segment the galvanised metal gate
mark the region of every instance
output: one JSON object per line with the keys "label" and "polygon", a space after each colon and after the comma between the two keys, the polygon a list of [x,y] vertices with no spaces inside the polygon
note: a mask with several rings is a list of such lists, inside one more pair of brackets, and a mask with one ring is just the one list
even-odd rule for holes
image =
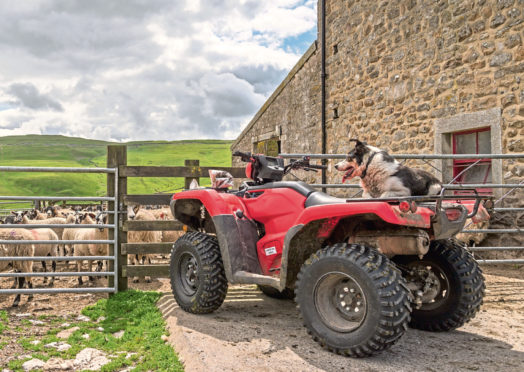
{"label": "galvanised metal gate", "polygon": [[[393,154],[395,159],[414,160],[420,160],[441,173],[441,168],[435,166],[427,160],[435,160],[439,161],[453,159],[469,159],[478,160],[471,165],[476,165],[482,159],[497,159],[501,160],[516,159],[524,160],[524,154],[462,154],[458,155],[444,154],[431,154],[427,155],[415,154]],[[487,188],[496,189],[501,189],[504,193],[495,202],[494,212],[506,212],[511,213],[524,212],[524,208],[520,207],[497,207],[495,206],[515,190],[524,189],[524,179],[517,183],[507,184],[498,183],[484,184],[448,184],[442,185],[455,189]],[[476,234],[484,233],[489,234],[517,234],[524,239],[524,226],[518,226],[517,228],[503,229],[477,229],[473,230],[465,228],[462,232]],[[308,156],[313,159],[345,159],[347,154],[296,154],[278,154],[286,159],[307,157]],[[469,250],[474,252],[485,251],[524,251],[524,247],[522,243],[520,246],[469,247]],[[524,264],[524,259],[476,259],[481,264]],[[361,189],[358,184],[311,184],[312,187],[327,189]]]}
{"label": "galvanised metal gate", "polygon": [[68,261],[91,260],[107,260],[109,271],[101,272],[51,272],[37,273],[33,272],[11,273],[0,273],[0,278],[37,277],[67,277],[90,276],[105,276],[109,278],[107,287],[71,288],[43,288],[21,289],[0,289],[0,294],[28,294],[51,293],[113,293],[117,291],[118,285],[118,277],[116,270],[118,259],[117,250],[115,246],[118,239],[118,227],[116,222],[118,214],[118,168],[77,168],[55,167],[24,167],[0,166],[0,172],[41,172],[64,173],[103,173],[108,175],[107,180],[108,197],[81,197],[69,196],[65,197],[47,196],[40,197],[30,196],[0,196],[0,200],[17,201],[73,201],[82,202],[89,201],[108,202],[108,208],[106,212],[109,217],[108,224],[99,224],[95,225],[85,224],[0,224],[0,229],[22,228],[27,229],[52,228],[72,228],[76,229],[95,228],[108,228],[108,240],[59,240],[35,240],[0,240],[0,244],[4,245],[21,244],[108,244],[108,256],[36,256],[26,257],[14,256],[0,257],[0,261]]}

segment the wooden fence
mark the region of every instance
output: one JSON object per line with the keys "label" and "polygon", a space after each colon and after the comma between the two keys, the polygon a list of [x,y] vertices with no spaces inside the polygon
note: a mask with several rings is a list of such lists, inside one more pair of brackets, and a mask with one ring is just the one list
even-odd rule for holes
{"label": "wooden fence", "polygon": [[[128,265],[127,256],[133,254],[169,254],[173,243],[127,243],[127,231],[167,231],[182,230],[183,226],[180,222],[171,220],[163,221],[135,221],[127,220],[127,213],[121,213],[127,211],[127,205],[169,205],[173,194],[161,194],[131,195],[127,193],[127,177],[185,177],[185,188],[188,189],[193,178],[198,181],[200,177],[209,177],[209,169],[219,169],[229,171],[234,177],[245,178],[244,168],[220,167],[199,167],[199,160],[185,160],[185,166],[133,166],[127,165],[127,147],[122,145],[108,146],[107,161],[107,168],[118,168],[117,174],[108,174],[108,196],[113,196],[118,193],[119,206],[117,242],[115,246],[119,250],[117,263],[118,269],[118,291],[127,290],[128,277],[142,276],[169,277],[169,265]],[[118,190],[115,190],[114,177],[118,177]],[[110,214],[108,223],[113,223],[114,216]],[[114,247],[110,245],[109,255],[113,254]],[[114,233],[110,230],[109,240],[114,238]],[[112,210],[113,206],[110,202],[107,210]],[[111,276],[109,285],[113,285]]]}

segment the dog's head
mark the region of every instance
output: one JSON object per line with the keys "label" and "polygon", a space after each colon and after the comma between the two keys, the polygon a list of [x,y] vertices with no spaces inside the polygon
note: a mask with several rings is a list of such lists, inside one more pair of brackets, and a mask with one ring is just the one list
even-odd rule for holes
{"label": "dog's head", "polygon": [[336,170],[345,172],[342,180],[343,184],[346,180],[356,177],[361,176],[365,169],[367,160],[372,153],[374,149],[370,146],[368,146],[366,142],[362,142],[357,139],[350,139],[350,142],[355,142],[355,146],[347,155],[346,159],[334,165]]}

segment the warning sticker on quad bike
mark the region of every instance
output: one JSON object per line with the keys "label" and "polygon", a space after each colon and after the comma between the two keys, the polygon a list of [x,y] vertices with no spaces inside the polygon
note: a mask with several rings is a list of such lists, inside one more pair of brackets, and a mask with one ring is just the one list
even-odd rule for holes
{"label": "warning sticker on quad bike", "polygon": [[274,255],[278,253],[277,252],[276,247],[268,247],[270,248],[265,248],[265,252],[266,256]]}

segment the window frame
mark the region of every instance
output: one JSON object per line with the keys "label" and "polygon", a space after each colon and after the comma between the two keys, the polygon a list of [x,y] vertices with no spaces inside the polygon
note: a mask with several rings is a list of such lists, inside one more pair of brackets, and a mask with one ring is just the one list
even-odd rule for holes
{"label": "window frame", "polygon": [[[478,165],[489,165],[485,176],[483,182],[478,183],[487,183],[488,174],[491,170],[492,177],[493,179],[493,166],[491,158],[482,158],[480,159],[453,159],[452,170],[453,168],[453,180],[468,166],[478,161]],[[484,127],[482,128],[477,128],[456,132],[451,133],[452,139],[452,152],[455,156],[457,153],[457,136],[475,133],[476,134],[475,139],[476,140],[475,147],[475,154],[479,154],[479,133],[486,132],[486,131],[490,132],[490,139],[492,135],[490,127]],[[477,192],[483,194],[487,194],[491,195],[493,192],[493,188],[476,188]],[[463,184],[467,186],[467,183]],[[461,182],[457,180],[456,182]]]}

